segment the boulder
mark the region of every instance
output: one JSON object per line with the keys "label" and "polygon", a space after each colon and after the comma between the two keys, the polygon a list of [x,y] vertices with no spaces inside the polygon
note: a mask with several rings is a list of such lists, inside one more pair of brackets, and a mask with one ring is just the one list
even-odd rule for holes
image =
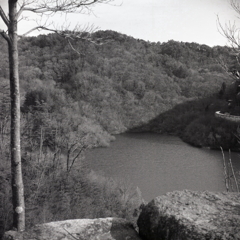
{"label": "boulder", "polygon": [[98,219],[79,219],[60,221],[41,224],[35,226],[30,230],[22,233],[21,235],[13,231],[6,232],[3,240],[18,240],[16,239],[27,240],[75,240],[73,239],[82,240],[141,240],[137,233],[134,229],[131,223],[126,220],[119,218],[100,218]]}
{"label": "boulder", "polygon": [[240,194],[236,193],[218,193],[205,191],[203,192],[198,192],[186,190],[184,191],[175,191],[156,198],[144,206],[138,220],[139,234],[144,240],[201,240],[205,239],[224,240],[233,240],[240,239]]}

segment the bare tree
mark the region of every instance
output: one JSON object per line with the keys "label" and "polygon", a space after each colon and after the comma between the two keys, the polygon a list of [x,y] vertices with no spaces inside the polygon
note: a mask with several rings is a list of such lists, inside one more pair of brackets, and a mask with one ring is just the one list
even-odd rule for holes
{"label": "bare tree", "polygon": [[[235,21],[233,22],[230,21],[224,24],[221,23],[219,16],[218,17],[217,21],[218,23],[219,31],[227,40],[231,47],[235,49],[235,50],[240,48],[240,29],[237,25]],[[237,14],[239,20],[240,12],[240,2],[237,0],[230,0],[230,4],[232,8]]]}
{"label": "bare tree", "polygon": [[[240,77],[239,71],[240,69],[240,32],[239,23],[238,25],[236,21],[229,21],[225,23],[220,22],[220,17],[218,16],[217,20],[219,33],[225,37],[227,41],[229,46],[231,47],[231,51],[230,53],[231,57],[235,59],[235,64],[237,67],[237,69],[234,69],[230,71],[229,64],[226,63],[224,59],[219,59],[218,63],[222,66],[229,75],[230,77],[236,81],[239,81]],[[237,13],[238,17],[237,19],[239,19],[240,15],[240,2],[237,0],[229,0],[231,6],[233,10]]]}
{"label": "bare tree", "polygon": [[[19,76],[18,63],[19,65],[18,52],[18,22],[23,19],[22,17],[24,12],[29,12],[37,14],[43,19],[45,15],[49,21],[56,13],[82,13],[91,12],[92,7],[100,3],[107,3],[112,0],[8,0],[8,17],[0,4],[0,16],[7,27],[7,30],[0,29],[0,35],[8,42],[10,81],[11,114],[11,142],[10,140],[11,155],[12,192],[13,216],[13,228],[20,232],[25,230],[25,214],[24,193],[24,189],[22,177],[20,135],[20,99]],[[85,37],[81,32],[77,31],[78,27],[73,30],[75,31],[70,31],[66,28],[62,29],[53,28],[53,24],[46,21],[43,25],[39,24],[35,27],[27,32],[24,36],[37,29],[42,29],[56,32],[69,40],[74,37],[79,38],[84,37],[90,40],[89,36]]]}
{"label": "bare tree", "polygon": [[[238,69],[235,69],[230,73],[228,64],[223,60],[225,59],[220,59],[219,63],[220,63],[227,73],[229,73],[232,79],[234,79],[239,85],[240,76],[239,72],[240,66],[240,29],[236,22],[232,22],[230,21],[224,24],[222,24],[219,17],[218,16],[217,23],[218,21],[219,32],[227,39],[228,43],[232,49],[231,56],[235,58],[236,65]],[[235,172],[233,168],[231,157],[231,151],[229,148],[229,156],[228,160],[226,160],[224,152],[221,146],[220,147],[223,158],[223,162],[224,174],[226,190],[228,191],[230,190],[239,192],[239,184],[236,177]],[[240,4],[239,0],[230,0],[230,4],[233,9],[237,14],[239,20],[240,14]],[[237,134],[235,135],[239,143],[239,129],[237,129]]]}

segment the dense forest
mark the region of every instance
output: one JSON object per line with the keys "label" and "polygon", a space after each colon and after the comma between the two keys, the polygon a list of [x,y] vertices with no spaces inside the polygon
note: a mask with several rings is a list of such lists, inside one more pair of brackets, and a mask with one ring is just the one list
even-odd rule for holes
{"label": "dense forest", "polygon": [[[57,125],[59,131],[92,133],[96,139],[95,144],[107,145],[111,139],[110,134],[120,133],[147,122],[162,113],[167,111],[177,105],[186,101],[204,98],[219,91],[223,82],[228,84],[232,81],[220,63],[219,59],[229,60],[230,49],[226,47],[210,47],[193,43],[176,42],[172,40],[166,43],[152,43],[139,40],[111,31],[99,31],[94,34],[94,40],[103,42],[103,44],[98,44],[82,40],[77,40],[69,45],[67,41],[56,34],[44,35],[21,39],[19,43],[20,65],[20,74],[23,118],[31,114],[38,117],[39,123],[34,127],[44,129],[48,128],[48,138],[43,144],[49,145],[53,138],[50,133],[56,130]],[[0,75],[2,87],[7,91],[8,77],[7,48],[1,41],[1,71]],[[66,130],[67,125],[70,129]]]}
{"label": "dense forest", "polygon": [[[19,40],[19,52],[20,58],[19,67],[21,92],[22,136],[22,153],[27,209],[27,224],[33,224],[39,222],[69,218],[119,216],[131,218],[137,215],[136,209],[141,203],[141,194],[139,190],[131,192],[109,179],[99,178],[92,171],[84,169],[82,161],[86,149],[101,146],[108,146],[116,134],[127,131],[152,131],[178,135],[184,140],[196,146],[225,147],[236,147],[237,141],[234,135],[237,131],[237,126],[214,117],[214,112],[227,107],[227,100],[231,91],[233,79],[229,76],[229,72],[235,69],[231,49],[227,47],[201,45],[196,43],[177,42],[172,40],[165,43],[153,43],[137,39],[112,31],[99,31],[91,35],[92,41],[81,39],[69,41],[56,34],[42,35],[35,37],[24,37]],[[0,228],[6,229],[10,224],[9,216],[11,211],[10,203],[9,166],[9,127],[10,123],[9,106],[9,77],[7,44],[0,38],[0,99],[0,151],[2,161],[0,166],[1,214]],[[224,64],[229,66],[227,71]],[[39,219],[34,219],[37,214]]]}

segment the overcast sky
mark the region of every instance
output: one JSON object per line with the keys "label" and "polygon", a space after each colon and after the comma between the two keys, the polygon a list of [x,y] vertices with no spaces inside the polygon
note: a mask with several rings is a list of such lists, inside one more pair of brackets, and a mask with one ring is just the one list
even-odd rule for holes
{"label": "overcast sky", "polygon": [[[219,45],[224,45],[228,42],[219,32],[217,28],[217,14],[223,24],[229,21],[236,19],[236,14],[232,9],[228,0],[115,0],[111,5],[99,4],[93,9],[94,14],[88,15],[76,14],[68,15],[67,20],[73,24],[79,23],[85,25],[88,23],[93,24],[101,30],[112,30],[138,38],[153,42],[165,42],[172,39],[177,41],[190,42],[196,42],[202,44],[206,44],[210,46]],[[27,32],[35,23],[21,21],[19,25],[19,33]],[[0,0],[1,6],[7,11],[7,0]],[[59,17],[55,16],[55,20],[60,26],[64,16]],[[4,23],[0,20],[0,29],[4,28]]]}

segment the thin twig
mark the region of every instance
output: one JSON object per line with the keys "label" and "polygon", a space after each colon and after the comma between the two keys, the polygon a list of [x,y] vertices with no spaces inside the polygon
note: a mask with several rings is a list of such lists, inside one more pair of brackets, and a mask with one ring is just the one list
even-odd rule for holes
{"label": "thin twig", "polygon": [[77,240],[81,240],[78,238],[77,238],[71,233],[66,229],[63,227],[64,230],[73,238]]}
{"label": "thin twig", "polygon": [[234,178],[235,185],[237,190],[237,192],[239,192],[239,188],[235,173],[234,169],[233,168],[231,157],[231,151],[229,148],[229,162],[231,169],[233,178]]}
{"label": "thin twig", "polygon": [[2,8],[0,5],[0,16],[8,28],[9,24],[9,20]]}
{"label": "thin twig", "polygon": [[222,153],[223,161],[224,175],[225,184],[227,192],[229,191],[229,175],[228,177],[226,162],[224,152],[222,147],[220,146],[221,151]]}

